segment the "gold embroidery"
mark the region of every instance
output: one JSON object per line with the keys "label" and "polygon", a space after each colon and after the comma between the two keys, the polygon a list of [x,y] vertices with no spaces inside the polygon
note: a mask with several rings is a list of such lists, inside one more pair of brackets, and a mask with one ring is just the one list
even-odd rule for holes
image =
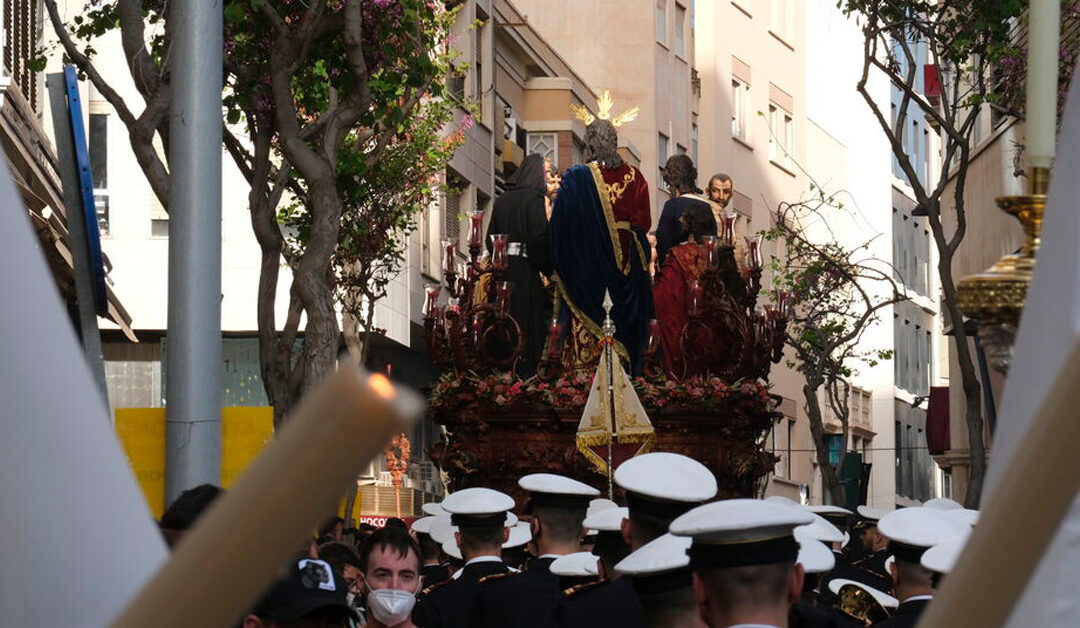
{"label": "gold embroidery", "polygon": [[631,167],[629,172],[625,175],[621,183],[615,183],[611,184],[603,183],[604,192],[607,196],[612,206],[622,197],[630,183],[634,181],[636,177],[636,169]]}
{"label": "gold embroidery", "polygon": [[614,250],[616,265],[619,269],[624,269],[622,250],[620,240],[618,236],[616,223],[613,212],[613,202],[607,191],[608,186],[604,181],[599,165],[594,162],[590,162],[588,166],[593,176],[599,199],[600,199],[606,222]]}

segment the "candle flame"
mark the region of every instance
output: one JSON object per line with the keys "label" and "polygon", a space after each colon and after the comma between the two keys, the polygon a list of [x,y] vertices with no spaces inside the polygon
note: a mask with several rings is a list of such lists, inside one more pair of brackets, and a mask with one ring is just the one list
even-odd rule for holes
{"label": "candle flame", "polygon": [[395,388],[391,381],[384,375],[380,373],[374,373],[369,378],[369,385],[376,394],[384,399],[390,400],[396,396]]}

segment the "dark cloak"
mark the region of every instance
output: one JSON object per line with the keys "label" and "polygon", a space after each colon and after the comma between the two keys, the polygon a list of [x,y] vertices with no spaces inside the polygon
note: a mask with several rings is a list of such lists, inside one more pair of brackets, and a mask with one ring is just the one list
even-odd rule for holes
{"label": "dark cloak", "polygon": [[508,261],[507,280],[513,282],[510,304],[510,313],[520,326],[525,339],[523,354],[514,371],[523,378],[534,374],[545,344],[551,312],[551,297],[544,285],[540,275],[551,276],[552,269],[545,204],[546,185],[543,157],[536,153],[526,157],[520,166],[507,181],[505,191],[495,202],[488,228],[487,248],[491,251],[491,234],[506,234],[510,243],[525,244],[525,255],[510,255]]}

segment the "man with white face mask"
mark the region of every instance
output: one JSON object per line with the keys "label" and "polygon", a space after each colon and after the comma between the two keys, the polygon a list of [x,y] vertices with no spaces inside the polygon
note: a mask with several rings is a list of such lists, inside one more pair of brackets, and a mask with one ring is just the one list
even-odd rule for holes
{"label": "man with white face mask", "polygon": [[420,584],[420,552],[416,544],[404,529],[393,527],[385,527],[371,534],[365,541],[360,554],[360,561],[363,572],[361,587],[365,594],[365,625],[369,628],[415,628],[411,618]]}

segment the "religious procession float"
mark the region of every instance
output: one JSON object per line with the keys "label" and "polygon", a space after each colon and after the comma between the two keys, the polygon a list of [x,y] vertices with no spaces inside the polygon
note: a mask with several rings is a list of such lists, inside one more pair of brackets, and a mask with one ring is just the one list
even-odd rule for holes
{"label": "religious procession float", "polygon": [[[521,498],[516,479],[531,472],[552,472],[585,479],[609,488],[613,468],[629,457],[652,450],[682,453],[703,462],[716,474],[722,497],[755,495],[776,460],[763,443],[776,418],[777,398],[769,393],[769,367],[781,359],[787,315],[786,295],[779,292],[760,304],[762,264],[759,236],[736,241],[734,211],[723,212],[716,235],[702,236],[674,248],[655,285],[649,275],[648,189],[640,172],[614,155],[614,127],[632,118],[632,111],[610,118],[610,100],[601,99],[598,116],[583,112],[590,162],[565,172],[544,239],[538,242],[516,227],[528,220],[508,220],[497,202],[484,237],[484,212],[471,212],[467,256],[463,260],[455,242],[443,242],[443,283],[427,285],[424,326],[430,357],[444,371],[430,393],[430,417],[444,429],[444,438],[427,452],[443,474],[451,491],[484,485]],[[517,189],[529,190],[529,157],[508,184],[507,198]],[[519,214],[523,204],[502,206]]]}

